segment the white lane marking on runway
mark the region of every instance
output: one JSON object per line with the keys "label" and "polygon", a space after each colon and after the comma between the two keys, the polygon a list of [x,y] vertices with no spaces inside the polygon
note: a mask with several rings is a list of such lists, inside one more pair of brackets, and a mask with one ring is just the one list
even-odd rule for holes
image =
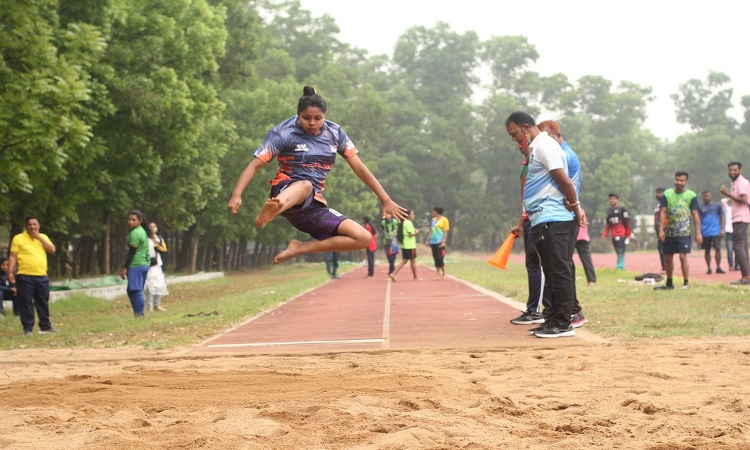
{"label": "white lane marking on runway", "polygon": [[390,335],[391,292],[392,282],[390,280],[387,284],[385,300],[385,306],[383,320],[383,333],[382,331],[383,340],[381,348],[384,349],[389,349]]}

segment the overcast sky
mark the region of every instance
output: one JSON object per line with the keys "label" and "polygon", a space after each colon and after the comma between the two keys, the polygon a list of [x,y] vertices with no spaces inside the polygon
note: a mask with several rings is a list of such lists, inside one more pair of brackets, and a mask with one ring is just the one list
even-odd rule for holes
{"label": "overcast sky", "polygon": [[[627,2],[576,0],[561,1],[539,0],[532,2],[477,0],[383,0],[368,2],[357,0],[301,0],[301,5],[316,17],[326,14],[332,15],[341,29],[340,40],[375,54],[392,54],[396,41],[405,30],[416,25],[432,28],[438,21],[447,22],[454,32],[475,31],[483,41],[492,36],[523,35],[535,46],[540,56],[534,69],[545,77],[562,71],[572,82],[585,75],[600,75],[617,85],[623,79],[653,88],[656,99],[649,107],[646,125],[658,136],[672,140],[687,129],[674,120],[674,106],[670,97],[681,84],[692,78],[705,79],[710,71],[724,72],[732,79],[734,104],[739,105],[740,96],[750,95],[750,59],[746,45],[750,40],[750,3],[723,0],[670,2],[655,0],[631,0]],[[741,111],[738,105],[732,113],[740,119]]]}

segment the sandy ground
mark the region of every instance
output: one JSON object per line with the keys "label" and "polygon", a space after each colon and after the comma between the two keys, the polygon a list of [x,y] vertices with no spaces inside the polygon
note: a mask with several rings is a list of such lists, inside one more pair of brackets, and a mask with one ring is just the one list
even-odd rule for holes
{"label": "sandy ground", "polygon": [[211,449],[580,449],[750,449],[750,342],[746,339],[704,341],[678,339],[654,342],[593,344],[559,347],[552,342],[532,348],[507,348],[277,356],[201,355],[187,349],[165,352],[137,349],[4,351],[0,363],[0,449],[88,449],[107,448],[170,449],[206,448]]}

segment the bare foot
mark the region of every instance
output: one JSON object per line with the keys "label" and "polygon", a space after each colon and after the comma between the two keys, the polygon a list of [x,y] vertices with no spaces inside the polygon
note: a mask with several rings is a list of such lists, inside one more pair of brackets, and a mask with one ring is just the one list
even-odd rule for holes
{"label": "bare foot", "polygon": [[282,206],[280,200],[274,197],[275,198],[271,198],[265,202],[261,210],[257,216],[255,220],[255,225],[258,227],[262,227],[269,222],[280,213],[280,210]]}
{"label": "bare foot", "polygon": [[392,274],[390,274],[388,275],[390,279],[394,282],[396,282],[397,281],[394,275]]}
{"label": "bare foot", "polygon": [[274,257],[273,263],[277,264],[291,257],[295,256],[299,254],[299,250],[303,243],[300,240],[292,239],[289,243],[286,249]]}

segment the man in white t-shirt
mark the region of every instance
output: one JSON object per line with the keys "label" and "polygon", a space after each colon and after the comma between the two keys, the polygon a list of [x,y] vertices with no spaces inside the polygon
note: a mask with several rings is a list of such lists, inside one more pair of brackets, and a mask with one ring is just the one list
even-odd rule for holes
{"label": "man in white t-shirt", "polygon": [[523,206],[531,221],[534,243],[541,260],[545,277],[552,288],[552,307],[543,325],[534,330],[534,335],[543,338],[552,338],[576,335],[571,323],[571,319],[575,298],[575,282],[570,263],[569,243],[574,242],[577,236],[579,226],[585,226],[574,185],[568,176],[567,158],[559,143],[545,132],[539,130],[533,117],[527,113],[518,111],[511,114],[505,123],[508,134],[528,160],[528,170],[523,190]]}
{"label": "man in white t-shirt", "polygon": [[727,254],[727,259],[729,271],[738,270],[738,268],[735,264],[733,249],[733,232],[732,215],[731,200],[724,198],[720,201],[724,212],[725,220],[725,225],[724,229],[725,235],[725,243]]}

